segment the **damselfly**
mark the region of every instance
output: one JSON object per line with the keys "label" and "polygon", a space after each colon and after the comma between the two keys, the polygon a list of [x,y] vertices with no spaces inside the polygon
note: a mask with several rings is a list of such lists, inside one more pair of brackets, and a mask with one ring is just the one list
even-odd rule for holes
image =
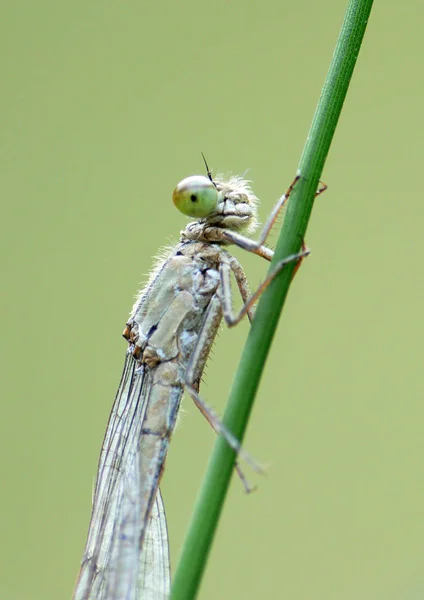
{"label": "damselfly", "polygon": [[[227,249],[231,243],[271,261],[273,253],[264,243],[297,178],[276,204],[267,221],[257,242],[245,236],[253,231],[257,224],[256,211],[257,199],[246,180],[237,176],[213,179],[208,169],[208,176],[191,176],[180,182],[173,193],[174,203],[181,212],[196,219],[181,232],[180,242],[156,265],[146,286],[139,294],[123,334],[129,343],[122,375],[103,443],[95,487],[91,520],[81,568],[73,600],[161,600],[169,595],[170,575],[167,531],[161,496],[158,488],[170,439],[174,429],[182,395],[185,390],[218,433],[224,436],[231,447],[243,456],[239,443],[198,396],[199,385],[209,352],[222,319],[231,327],[247,314],[251,320],[255,301],[276,274],[289,262],[298,261],[309,252],[304,250],[279,262],[254,294],[250,295],[243,268]],[[233,314],[230,287],[231,272],[235,279],[244,304],[237,314]]]}

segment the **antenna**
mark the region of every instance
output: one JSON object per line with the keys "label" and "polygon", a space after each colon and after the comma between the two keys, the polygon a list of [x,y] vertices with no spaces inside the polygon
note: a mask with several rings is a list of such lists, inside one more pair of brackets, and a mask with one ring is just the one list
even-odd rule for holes
{"label": "antenna", "polygon": [[212,177],[208,164],[204,155],[202,151],[201,154],[201,155],[204,161],[208,177],[213,184],[215,185],[215,184]]}

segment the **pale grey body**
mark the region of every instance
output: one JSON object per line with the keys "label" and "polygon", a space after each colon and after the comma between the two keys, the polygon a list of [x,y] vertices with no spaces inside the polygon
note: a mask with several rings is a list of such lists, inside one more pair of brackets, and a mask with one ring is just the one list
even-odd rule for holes
{"label": "pale grey body", "polygon": [[[221,303],[217,293],[220,283],[219,266],[227,252],[218,246],[197,242],[186,242],[178,245],[137,302],[128,324],[135,347],[141,350],[140,360],[135,359],[131,352],[127,354],[125,367],[110,419],[102,450],[94,497],[91,524],[75,599],[137,599],[146,597],[140,590],[146,577],[137,585],[140,554],[158,488],[161,472],[175,424],[186,379],[187,370],[201,332],[207,322],[208,335],[196,348],[196,381],[200,379],[209,350],[222,317]],[[159,599],[161,590],[155,590],[154,597]]]}

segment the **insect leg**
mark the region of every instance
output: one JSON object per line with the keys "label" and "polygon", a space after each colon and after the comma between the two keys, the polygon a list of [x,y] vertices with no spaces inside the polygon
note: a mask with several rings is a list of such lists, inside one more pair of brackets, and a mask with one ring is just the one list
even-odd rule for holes
{"label": "insect leg", "polygon": [[[228,254],[229,261],[230,267],[234,274],[238,288],[244,304],[248,304],[251,294],[251,292],[247,282],[247,278],[243,269],[239,262],[233,256]],[[246,311],[251,324],[254,314],[254,306],[250,304]],[[228,278],[228,285],[224,288],[226,293],[229,289],[231,296],[231,290]],[[221,280],[221,290],[223,289],[222,282],[222,277]],[[231,297],[230,299],[230,307],[231,305]]]}
{"label": "insect leg", "polygon": [[293,254],[278,262],[273,269],[250,297],[245,300],[244,291],[241,293],[244,303],[239,312],[235,316],[232,309],[231,296],[230,277],[232,269],[240,290],[245,284],[245,277],[240,277],[240,273],[241,267],[233,257],[230,261],[223,260],[220,266],[221,288],[221,297],[223,316],[227,325],[231,327],[239,323],[242,318],[252,310],[254,304],[271,282],[286,265],[294,261],[298,261],[302,259],[311,252],[305,247],[300,253]]}
{"label": "insect leg", "polygon": [[[204,402],[200,397],[195,388],[187,383],[185,389],[192,399],[197,407],[217,434],[222,436],[230,447],[240,457],[244,460],[258,473],[264,474],[264,468],[246,451],[242,447],[239,441],[229,429],[221,421],[215,411]],[[242,482],[244,483],[245,479],[243,475]]]}
{"label": "insect leg", "polygon": [[[217,330],[222,318],[222,308],[220,298],[216,295],[210,303],[203,327],[199,334],[195,347],[191,355],[186,372],[185,381],[185,389],[194,402],[197,407],[217,434],[222,435],[228,444],[232,449],[258,472],[263,473],[263,469],[247,452],[243,450],[240,443],[234,435],[222,422],[217,415],[201,398],[198,392],[200,383],[200,379]],[[236,462],[235,466],[247,493],[252,490]]]}

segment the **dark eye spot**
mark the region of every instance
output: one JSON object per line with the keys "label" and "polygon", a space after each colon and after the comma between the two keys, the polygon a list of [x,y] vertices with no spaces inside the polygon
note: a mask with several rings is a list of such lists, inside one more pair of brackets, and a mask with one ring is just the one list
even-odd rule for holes
{"label": "dark eye spot", "polygon": [[197,197],[196,194],[192,193],[194,194],[191,194],[190,198],[193,203],[195,203],[197,201]]}

